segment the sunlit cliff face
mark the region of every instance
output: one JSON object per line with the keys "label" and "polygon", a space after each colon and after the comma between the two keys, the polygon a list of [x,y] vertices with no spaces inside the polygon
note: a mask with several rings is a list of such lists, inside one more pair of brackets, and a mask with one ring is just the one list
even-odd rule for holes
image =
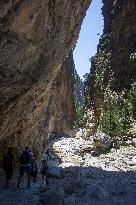
{"label": "sunlit cliff face", "polygon": [[[66,71],[68,63],[72,61],[67,59],[70,50],[74,48],[78,37],[83,19],[92,0],[62,0],[33,0],[29,1],[25,0],[4,0],[0,5],[0,148],[3,152],[4,146],[9,146],[22,147],[29,144],[33,149],[40,151],[46,146],[48,137],[52,131],[59,131],[67,134],[71,131],[73,122],[74,108],[73,102],[72,70]],[[112,63],[116,78],[123,76],[122,82],[129,81],[133,75],[133,68],[130,72],[126,69],[128,64],[125,59],[129,59],[129,55],[134,52],[135,38],[134,34],[135,32],[135,14],[136,2],[127,0],[114,2],[114,12],[110,17],[111,11],[107,5],[109,1],[103,0],[105,7],[105,29],[109,29],[108,24],[112,20],[112,27],[105,32],[112,32]]]}

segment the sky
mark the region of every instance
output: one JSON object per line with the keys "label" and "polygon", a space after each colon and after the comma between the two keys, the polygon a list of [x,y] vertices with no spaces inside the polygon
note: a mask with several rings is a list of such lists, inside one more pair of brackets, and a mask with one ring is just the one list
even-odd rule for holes
{"label": "sky", "polygon": [[89,59],[96,53],[97,49],[97,44],[98,46],[100,36],[98,34],[97,36],[98,32],[100,35],[103,33],[103,17],[101,13],[102,1],[103,0],[93,0],[88,10],[87,11],[86,16],[84,19],[79,36],[76,47],[74,51],[74,55],[75,67],[79,75],[82,79],[84,74],[89,72],[90,68],[90,64]]}

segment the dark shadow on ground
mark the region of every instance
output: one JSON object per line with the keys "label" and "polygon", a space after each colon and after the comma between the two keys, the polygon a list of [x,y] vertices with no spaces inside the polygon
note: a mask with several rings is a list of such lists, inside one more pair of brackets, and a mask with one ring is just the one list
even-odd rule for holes
{"label": "dark shadow on ground", "polygon": [[[79,166],[74,167],[62,168],[62,175],[58,178],[49,178],[50,185],[46,187],[44,192],[41,195],[42,203],[45,205],[103,205],[136,205],[136,171],[125,171],[127,172],[119,171],[108,171],[104,170],[100,167],[95,167],[91,166],[87,167]],[[62,161],[59,156],[55,155],[58,159],[58,161]],[[55,141],[59,140],[56,137]],[[54,154],[53,151],[52,149],[52,154]]]}
{"label": "dark shadow on ground", "polygon": [[[127,172],[105,171],[100,168],[90,167],[70,167],[62,169],[62,175],[59,179],[51,178],[49,179],[50,183],[47,190],[42,194],[42,200],[44,205],[57,205],[61,204],[72,205],[76,204],[81,205],[136,205],[136,172]],[[66,199],[66,203],[60,201],[61,197]],[[53,197],[49,203],[49,199],[52,194]]]}
{"label": "dark shadow on ground", "polygon": [[[129,171],[125,172],[119,171],[108,171],[104,170],[100,167],[97,168],[92,166],[86,167],[78,166],[72,167],[62,168],[60,176],[58,178],[54,177],[49,177],[49,186],[44,186],[43,189],[39,190],[39,195],[41,198],[41,202],[36,205],[41,205],[41,203],[44,205],[136,205],[136,171]],[[56,160],[56,164],[53,164],[57,167],[61,162],[62,164],[62,159],[56,154],[52,148],[53,142],[50,145],[52,160]],[[12,188],[15,195],[19,195],[21,192],[15,190],[17,175],[19,175],[15,171],[13,182],[10,191]],[[0,193],[3,189],[4,181],[4,173],[0,171]],[[1,193],[0,196],[0,204],[5,205],[11,205],[10,200],[8,204],[6,200]],[[21,202],[15,202],[11,204],[18,205],[22,205],[24,198],[20,198]],[[54,138],[53,141],[58,141],[61,137],[59,138]],[[12,191],[11,193],[7,193],[7,197],[11,195],[12,197]],[[25,205],[29,205],[30,203],[25,202]],[[14,201],[14,195],[11,200]],[[35,205],[32,201],[31,205]],[[39,181],[40,183],[41,181],[40,176]]]}

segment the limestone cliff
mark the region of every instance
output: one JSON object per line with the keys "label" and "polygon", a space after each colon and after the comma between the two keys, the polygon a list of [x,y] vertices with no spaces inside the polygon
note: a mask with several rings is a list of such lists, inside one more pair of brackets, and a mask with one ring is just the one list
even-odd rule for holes
{"label": "limestone cliff", "polygon": [[133,63],[131,63],[131,56],[133,56],[136,51],[136,1],[134,0],[128,1],[130,0],[116,0],[118,1],[114,1],[112,14],[113,16],[113,20],[111,28],[112,34],[111,38],[112,48],[111,64],[114,72],[115,78],[115,88],[118,89],[123,89],[124,87],[128,89],[133,81],[136,81],[136,58],[135,58]]}
{"label": "limestone cliff", "polygon": [[[116,100],[115,107],[119,106],[120,103],[118,98],[125,102],[126,99],[132,84],[132,83],[136,82],[136,57],[135,53],[136,37],[136,25],[135,21],[136,17],[136,1],[122,0],[103,0],[103,4],[102,13],[104,17],[104,31],[99,43],[96,55],[92,59],[91,64],[91,70],[87,82],[88,89],[86,95],[86,103],[88,108],[87,117],[87,121],[88,135],[92,135],[96,132],[102,121],[108,126],[108,122],[110,124],[108,129],[115,130],[117,127],[116,123],[117,121],[113,123],[115,127],[112,127],[112,122],[104,121],[108,118],[104,118],[109,108],[112,105],[113,95]],[[128,107],[127,105],[124,112],[128,114],[124,114],[124,118],[129,118]],[[118,107],[118,113],[123,111],[124,107]],[[112,121],[111,116],[111,111],[113,108],[110,111],[109,121]],[[133,103],[135,98],[131,96]],[[121,94],[123,90],[125,94]],[[114,91],[119,93],[115,94]],[[117,96],[121,96],[119,98]],[[118,101],[118,105],[116,104]]]}
{"label": "limestone cliff", "polygon": [[45,130],[49,130],[49,133],[54,132],[68,134],[72,133],[73,128],[75,111],[74,102],[74,80],[73,75],[74,71],[73,62],[73,55],[70,51],[69,55],[62,65],[62,66],[52,84],[52,91],[50,94],[50,99],[48,103],[48,113],[46,118],[46,122],[47,121]]}
{"label": "limestone cliff", "polygon": [[102,11],[104,18],[104,34],[108,34],[111,33],[111,36],[110,41],[111,45],[110,46],[112,51],[111,54],[111,63],[112,69],[114,72],[116,84],[115,87],[119,89],[123,89],[124,87],[129,88],[132,81],[136,80],[135,68],[136,70],[136,61],[135,64],[131,65],[130,61],[131,55],[133,55],[136,51],[136,25],[135,21],[136,17],[136,1],[134,0],[131,1],[127,0],[103,0],[104,5],[102,9]]}
{"label": "limestone cliff", "polygon": [[[70,70],[63,70],[61,74],[62,64],[65,60],[70,50],[75,46],[83,19],[91,0],[66,0],[62,1],[58,0],[5,0],[0,2],[0,146],[11,145],[21,147],[27,143],[36,149],[41,150],[47,138],[47,134],[61,125],[57,120],[59,113],[65,111],[69,127],[71,127],[71,121],[73,114],[73,107],[72,102],[64,103],[70,99],[67,86],[71,85],[71,80],[68,80],[69,77],[64,75],[70,74]],[[58,91],[54,84],[54,83],[58,81]],[[65,119],[65,113],[60,116]],[[61,106],[60,103],[60,98],[64,98],[61,101]],[[63,124],[60,130],[63,131]],[[52,104],[53,108],[49,109]],[[61,84],[59,81],[61,77]]]}

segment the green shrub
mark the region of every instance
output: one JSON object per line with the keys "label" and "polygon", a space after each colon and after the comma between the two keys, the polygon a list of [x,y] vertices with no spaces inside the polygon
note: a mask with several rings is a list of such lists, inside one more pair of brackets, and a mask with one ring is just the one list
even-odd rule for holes
{"label": "green shrub", "polygon": [[76,124],[78,127],[82,127],[83,126],[84,118],[84,105],[82,105],[78,102],[75,102],[75,106],[76,116],[75,114],[76,118]]}
{"label": "green shrub", "polygon": [[115,137],[124,135],[129,134],[132,127],[133,127],[134,117],[134,101],[136,98],[136,88],[133,84],[132,87],[129,92],[122,91],[121,93],[111,92],[113,91],[108,92],[110,96],[106,96],[106,98],[104,102],[107,106],[106,105],[106,110],[102,110],[100,122],[99,130],[108,134]]}

